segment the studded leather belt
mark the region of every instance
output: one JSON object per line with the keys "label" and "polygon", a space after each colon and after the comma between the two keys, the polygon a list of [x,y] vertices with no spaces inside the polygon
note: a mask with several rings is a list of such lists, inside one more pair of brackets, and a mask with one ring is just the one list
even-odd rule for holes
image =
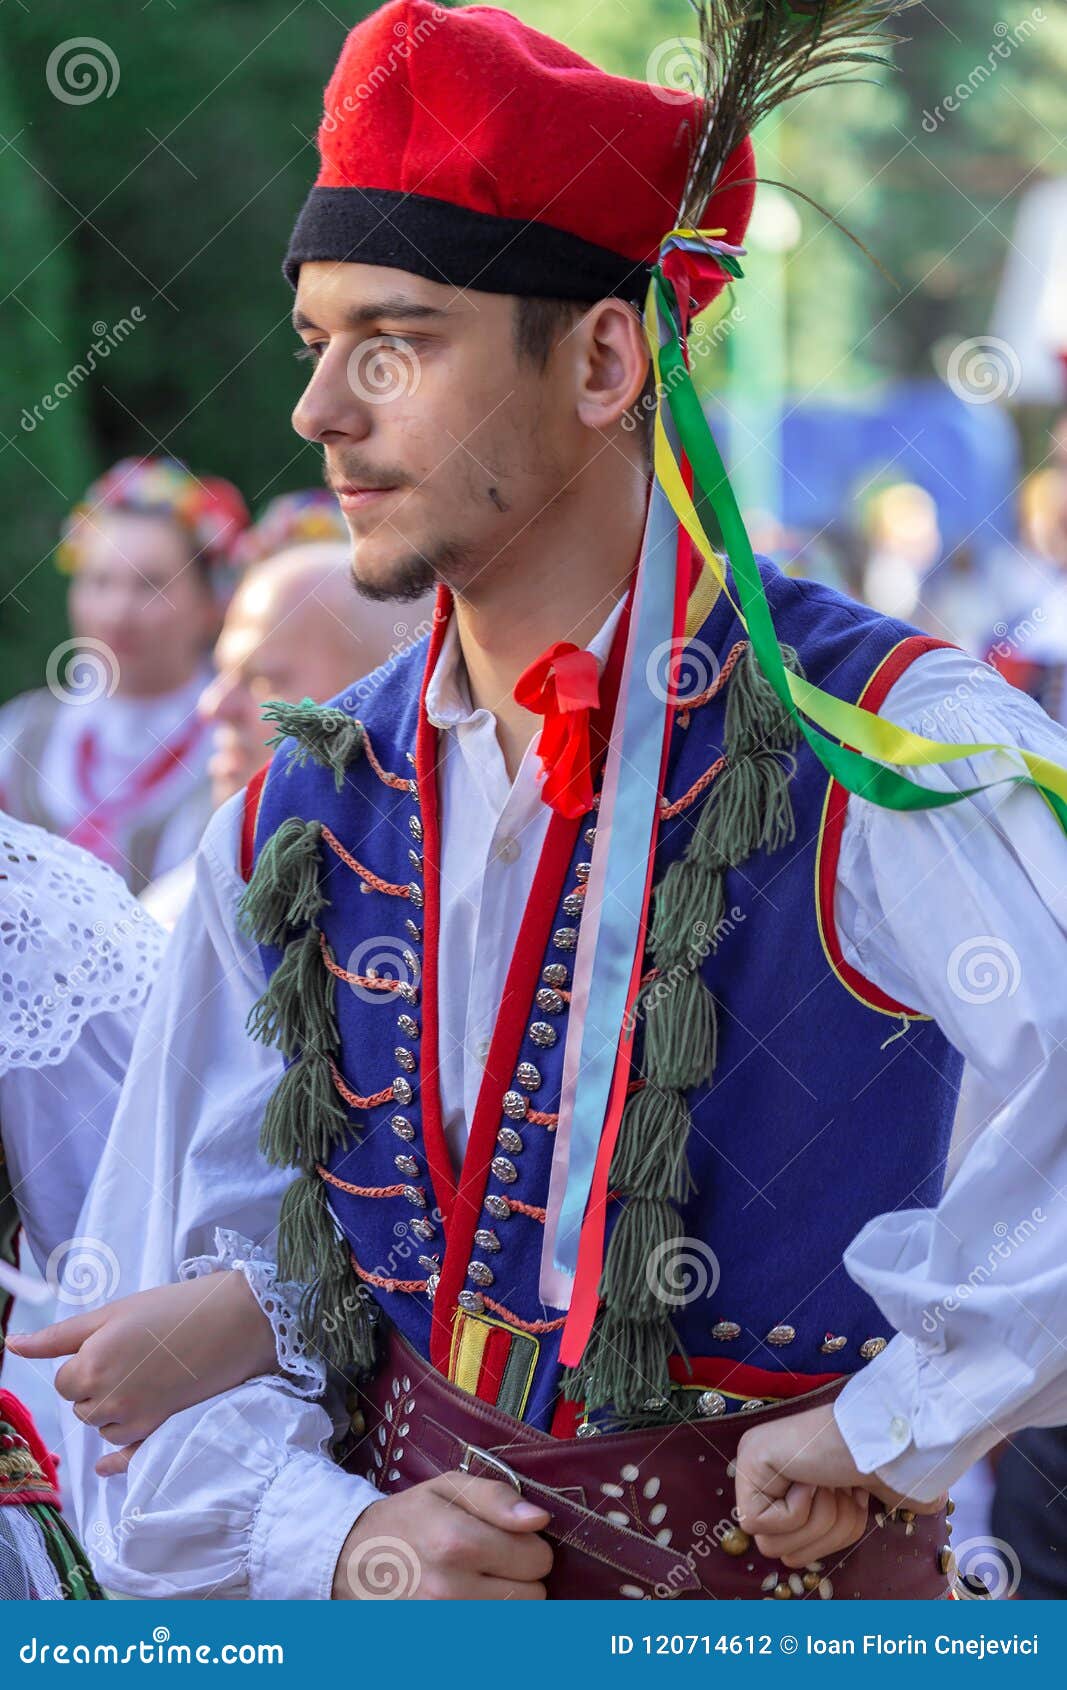
{"label": "studded leather belt", "polygon": [[946,1516],[909,1516],[872,1510],[867,1532],[853,1547],[797,1573],[763,1557],[735,1520],[733,1473],[738,1442],[748,1427],[833,1400],[843,1381],[765,1410],[673,1426],[563,1440],[529,1427],[449,1383],[393,1332],[379,1374],[359,1395],[365,1430],[344,1464],[390,1494],[454,1469],[504,1481],[550,1512],[546,1533],[555,1554],[547,1591],[550,1599],[687,1598],[814,1598],[942,1599],[953,1593]]}

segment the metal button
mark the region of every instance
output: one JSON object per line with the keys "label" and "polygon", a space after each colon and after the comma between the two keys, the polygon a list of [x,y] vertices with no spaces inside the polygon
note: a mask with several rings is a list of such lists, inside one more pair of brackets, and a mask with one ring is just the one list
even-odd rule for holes
{"label": "metal button", "polygon": [[422,930],[417,923],[406,917],[404,925],[409,937],[418,943],[422,941]]}
{"label": "metal button", "polygon": [[518,1176],[514,1163],[504,1156],[495,1156],[492,1160],[491,1167],[493,1174],[503,1183],[507,1184],[514,1183]]}
{"label": "metal button", "polygon": [[466,1312],[479,1315],[484,1309],[484,1300],[479,1294],[468,1290],[462,1290],[457,1299],[459,1306]]}
{"label": "metal button", "polygon": [[393,1115],[390,1120],[391,1129],[397,1136],[406,1141],[412,1141],[415,1136],[415,1128],[406,1118],[400,1115]]}
{"label": "metal button", "polygon": [[475,1231],[474,1240],[479,1249],[491,1253],[499,1251],[501,1247],[496,1233],[490,1229],[480,1228]]}
{"label": "metal button", "polygon": [[519,1085],[528,1092],[532,1092],[538,1089],[543,1081],[540,1072],[534,1064],[529,1062],[521,1062],[516,1072],[516,1079]]}
{"label": "metal button", "polygon": [[545,1013],[554,1014],[560,1014],[565,1006],[565,1001],[559,992],[549,987],[540,987],[536,994],[536,1006]]}
{"label": "metal button", "polygon": [[412,1007],[418,1003],[418,993],[416,987],[405,981],[397,981],[396,986],[397,995],[406,1003]]}
{"label": "metal button", "polygon": [[553,936],[553,942],[557,949],[567,952],[573,952],[576,948],[578,937],[578,932],[576,928],[567,925],[556,930]]}
{"label": "metal button", "polygon": [[394,1163],[398,1171],[406,1176],[412,1177],[419,1173],[419,1164],[414,1157],[403,1153],[394,1156]]}
{"label": "metal button", "polygon": [[413,974],[417,976],[419,971],[419,960],[413,951],[408,947],[404,947],[401,952],[402,960],[409,973]]}
{"label": "metal button", "polygon": [[597,831],[596,826],[588,826],[583,833],[583,838],[586,844],[590,846],[594,845],[596,838]]}
{"label": "metal button", "polygon": [[512,1127],[504,1126],[499,1129],[497,1136],[497,1142],[501,1148],[511,1154],[519,1154],[523,1149],[523,1139]]}
{"label": "metal button", "polygon": [[778,1347],[783,1347],[793,1342],[796,1337],[796,1331],[793,1326],[786,1324],[775,1325],[766,1335],[766,1343]]}
{"label": "metal button", "polygon": [[529,1035],[532,1041],[541,1048],[549,1048],[555,1044],[558,1036],[555,1028],[547,1022],[536,1021],[529,1026]]}
{"label": "metal button", "polygon": [[398,1027],[405,1036],[411,1039],[418,1039],[420,1031],[418,1023],[410,1016],[405,1013],[401,1013],[398,1018]]}
{"label": "metal button", "polygon": [[412,848],[409,848],[408,854],[410,863],[415,872],[421,874],[423,871],[423,859],[421,854]]}
{"label": "metal button", "polygon": [[564,898],[562,907],[565,915],[572,918],[577,918],[581,916],[584,906],[584,897],[578,893],[570,893]]}
{"label": "metal button", "polygon": [[712,1338],[718,1342],[729,1342],[739,1338],[742,1329],[738,1323],[728,1320],[721,1320],[712,1327]]}
{"label": "metal button", "polygon": [[710,1417],[723,1414],[726,1409],[726,1399],[720,1392],[713,1390],[707,1390],[700,1393],[697,1400],[697,1411],[701,1416]]}
{"label": "metal button", "polygon": [[405,1185],[402,1194],[414,1207],[425,1210],[426,1204],[425,1193],[418,1187],[411,1185]]}
{"label": "metal button", "polygon": [[424,896],[422,888],[417,882],[411,882],[407,888],[410,901],[415,908],[423,908]]}
{"label": "metal button", "polygon": [[421,1216],[412,1218],[408,1224],[412,1232],[422,1241],[430,1241],[435,1235],[436,1229],[430,1220]]}
{"label": "metal button", "polygon": [[867,1339],[861,1344],[859,1353],[864,1360],[871,1360],[887,1348],[887,1340],[881,1336]]}
{"label": "metal button", "polygon": [[510,1205],[506,1199],[497,1194],[488,1194],[485,1199],[484,1205],[489,1214],[497,1221],[502,1222],[510,1219],[512,1212]]}
{"label": "metal button", "polygon": [[494,1281],[494,1275],[488,1264],[474,1258],[468,1265],[468,1276],[477,1284],[484,1287],[490,1286]]}
{"label": "metal button", "polygon": [[405,1047],[395,1047],[394,1053],[397,1063],[407,1072],[414,1072],[417,1067],[417,1059],[413,1053]]}
{"label": "metal button", "polygon": [[591,870],[591,864],[587,862],[579,862],[575,868],[576,878],[583,884],[587,883]]}
{"label": "metal button", "polygon": [[418,816],[409,816],[408,823],[409,830],[412,836],[416,841],[421,843],[423,838],[423,829],[421,821]]}
{"label": "metal button", "polygon": [[560,963],[549,963],[542,969],[542,980],[549,986],[559,988],[565,987],[569,980],[569,971],[567,965]]}
{"label": "metal button", "polygon": [[835,1354],[847,1345],[847,1336],[827,1333],[820,1347],[821,1353],[828,1354]]}
{"label": "metal button", "polygon": [[502,841],[498,848],[497,855],[500,861],[509,865],[517,861],[521,853],[521,847],[517,840],[509,837]]}
{"label": "metal button", "polygon": [[395,1100],[405,1106],[411,1103],[413,1098],[413,1090],[406,1078],[401,1075],[394,1078],[392,1085],[392,1093]]}
{"label": "metal button", "polygon": [[408,781],[408,790],[411,796],[418,800],[419,798],[419,790],[417,780],[412,779]]}
{"label": "metal button", "polygon": [[526,1117],[529,1105],[526,1097],[516,1090],[508,1090],[503,1096],[503,1111],[510,1119],[521,1120]]}

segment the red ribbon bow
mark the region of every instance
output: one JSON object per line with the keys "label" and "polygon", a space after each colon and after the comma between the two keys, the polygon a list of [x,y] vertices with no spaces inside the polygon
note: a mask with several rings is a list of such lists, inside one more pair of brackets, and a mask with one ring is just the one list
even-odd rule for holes
{"label": "red ribbon bow", "polygon": [[536,748],[545,776],[541,796],[557,813],[573,819],[584,815],[593,803],[591,756],[590,712],[599,706],[599,667],[593,654],[567,641],[555,642],[521,674],[512,693],[515,701],[531,712],[546,717]]}

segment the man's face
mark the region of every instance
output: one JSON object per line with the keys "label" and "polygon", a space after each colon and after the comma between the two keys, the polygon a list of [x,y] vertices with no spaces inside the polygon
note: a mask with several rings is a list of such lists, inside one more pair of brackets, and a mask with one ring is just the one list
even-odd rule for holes
{"label": "man's face", "polygon": [[326,480],[338,495],[353,539],[353,572],[358,588],[370,597],[417,597],[437,579],[474,598],[504,564],[500,554],[521,535],[530,536],[557,511],[587,445],[575,414],[567,359],[553,360],[547,372],[518,357],[514,337],[515,301],[509,296],[453,289],[391,268],[320,262],[302,265],[293,322],[315,367],[292,419],[297,432],[324,448]]}

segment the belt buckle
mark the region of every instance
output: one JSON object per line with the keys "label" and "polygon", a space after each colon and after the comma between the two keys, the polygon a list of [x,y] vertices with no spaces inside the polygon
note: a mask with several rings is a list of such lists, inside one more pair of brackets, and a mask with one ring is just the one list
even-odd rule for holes
{"label": "belt buckle", "polygon": [[472,1460],[476,1457],[492,1469],[503,1480],[511,1484],[518,1494],[522,1496],[522,1485],[519,1477],[510,1466],[494,1455],[467,1441],[462,1442],[462,1457],[459,1463],[459,1471],[470,1473]]}

